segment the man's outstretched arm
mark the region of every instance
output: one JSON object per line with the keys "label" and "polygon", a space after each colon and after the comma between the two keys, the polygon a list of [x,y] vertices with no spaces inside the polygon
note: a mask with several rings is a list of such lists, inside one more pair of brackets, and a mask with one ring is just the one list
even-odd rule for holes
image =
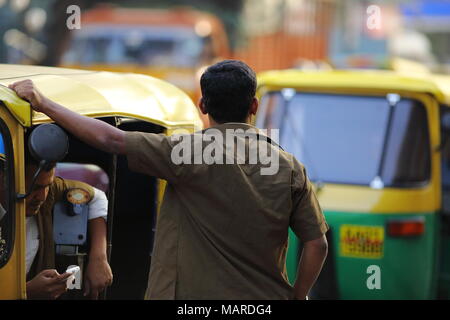
{"label": "man's outstretched arm", "polygon": [[328,244],[325,235],[317,239],[305,242],[301,258],[299,263],[298,274],[294,287],[294,299],[304,300],[305,299],[320,273],[328,251]]}
{"label": "man's outstretched arm", "polygon": [[19,97],[30,102],[33,109],[37,111],[45,114],[52,119],[58,124],[84,142],[94,147],[109,153],[122,154],[126,154],[125,141],[125,132],[110,125],[102,121],[83,116],[76,113],[54,102],[42,95],[31,80],[23,80],[9,85],[9,87],[16,92]]}

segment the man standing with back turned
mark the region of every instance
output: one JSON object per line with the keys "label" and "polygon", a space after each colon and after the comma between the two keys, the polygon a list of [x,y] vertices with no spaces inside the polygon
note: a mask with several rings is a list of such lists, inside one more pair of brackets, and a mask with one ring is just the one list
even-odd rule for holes
{"label": "man standing with back turned", "polygon": [[[28,100],[36,111],[42,112],[83,141],[107,152],[126,155],[130,169],[145,174],[167,180],[168,184],[157,223],[156,239],[146,298],[155,299],[305,299],[320,272],[327,253],[327,242],[324,234],[328,228],[310,182],[302,165],[290,154],[282,150],[259,132],[253,138],[261,140],[272,153],[278,155],[278,171],[271,175],[260,174],[264,165],[248,161],[248,154],[243,161],[240,151],[225,155],[226,161],[212,164],[179,162],[173,160],[173,151],[182,143],[172,137],[156,134],[123,131],[98,120],[85,117],[68,110],[43,96],[29,79],[10,85],[21,98]],[[256,74],[242,61],[226,60],[209,67],[201,77],[202,97],[199,104],[201,111],[209,116],[211,126],[203,134],[234,131],[258,130],[247,123],[257,110],[259,101],[255,98],[256,84]],[[287,281],[285,265],[289,225],[304,244],[295,285],[291,287]],[[198,143],[205,150],[205,139],[196,139],[202,132],[184,136],[183,141],[193,141],[193,150],[198,150]],[[247,151],[256,145],[237,133],[233,143],[243,142]]]}

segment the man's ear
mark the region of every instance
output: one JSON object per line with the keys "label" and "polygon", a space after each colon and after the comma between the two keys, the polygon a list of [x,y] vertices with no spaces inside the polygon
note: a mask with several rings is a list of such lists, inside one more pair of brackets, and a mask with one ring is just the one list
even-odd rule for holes
{"label": "man's ear", "polygon": [[255,97],[254,97],[251,105],[249,113],[251,114],[249,115],[256,115],[259,105],[259,102],[257,98]]}
{"label": "man's ear", "polygon": [[203,115],[204,113],[205,115],[208,114],[208,113],[205,107],[203,97],[201,97],[198,104],[199,106],[199,108]]}

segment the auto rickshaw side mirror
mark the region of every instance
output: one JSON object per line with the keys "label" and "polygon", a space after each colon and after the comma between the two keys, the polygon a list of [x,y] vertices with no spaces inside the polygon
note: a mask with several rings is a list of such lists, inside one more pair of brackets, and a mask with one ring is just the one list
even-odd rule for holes
{"label": "auto rickshaw side mirror", "polygon": [[69,144],[67,134],[58,126],[54,124],[42,124],[33,130],[28,140],[28,148],[31,155],[35,160],[39,161],[39,166],[33,177],[32,182],[26,194],[18,194],[16,199],[20,200],[26,198],[32,191],[37,178],[41,172],[43,170],[55,163],[62,160],[68,152]]}

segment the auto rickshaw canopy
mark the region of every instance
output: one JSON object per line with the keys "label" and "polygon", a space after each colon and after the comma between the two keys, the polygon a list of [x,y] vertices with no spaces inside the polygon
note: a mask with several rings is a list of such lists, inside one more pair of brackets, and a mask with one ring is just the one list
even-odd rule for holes
{"label": "auto rickshaw canopy", "polygon": [[261,73],[258,77],[259,88],[269,90],[288,88],[320,89],[331,90],[335,89],[366,92],[380,90],[380,91],[407,92],[414,92],[427,93],[433,95],[441,103],[450,103],[450,77],[419,73],[415,74],[409,73],[391,71],[373,70],[336,70],[310,71],[290,69],[281,71],[270,71]]}
{"label": "auto rickshaw canopy", "polygon": [[101,72],[38,66],[10,65],[0,64],[0,93],[0,99],[22,125],[28,127],[32,125],[52,121],[46,115],[32,111],[29,103],[21,99],[11,90],[7,86],[12,83],[20,80],[31,79],[42,93],[50,99],[80,114],[91,117],[121,116],[138,119],[154,123],[166,128],[194,127],[195,131],[201,129],[202,124],[196,107],[188,96],[178,88],[164,81],[149,76],[127,73],[121,73]]}

